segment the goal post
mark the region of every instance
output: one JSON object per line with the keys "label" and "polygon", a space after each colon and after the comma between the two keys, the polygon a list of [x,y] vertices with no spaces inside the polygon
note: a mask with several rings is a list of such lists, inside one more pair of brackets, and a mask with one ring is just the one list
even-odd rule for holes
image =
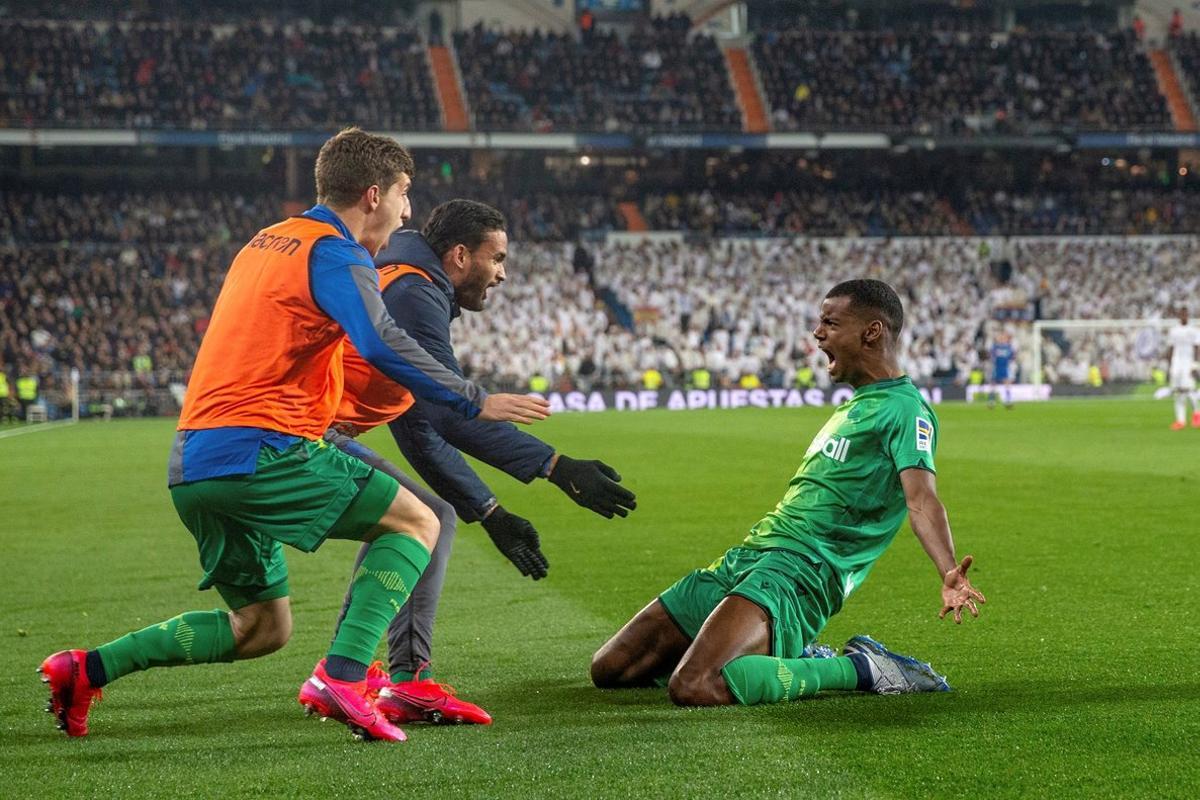
{"label": "goal post", "polygon": [[1165,332],[1179,322],[1169,319],[1045,319],[1032,322],[1032,383],[1039,385],[1050,383],[1087,383],[1092,368],[1107,370],[1109,379],[1116,381],[1144,383],[1152,380],[1154,370],[1167,362],[1170,354],[1166,351]]}

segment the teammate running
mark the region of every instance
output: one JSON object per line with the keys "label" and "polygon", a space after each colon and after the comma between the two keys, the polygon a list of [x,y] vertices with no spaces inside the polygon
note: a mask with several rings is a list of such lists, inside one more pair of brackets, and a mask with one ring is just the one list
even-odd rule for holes
{"label": "teammate running", "polygon": [[1200,349],[1200,330],[1189,325],[1188,309],[1182,306],[1179,311],[1179,324],[1170,329],[1167,336],[1167,341],[1171,348],[1169,375],[1171,391],[1174,397],[1175,420],[1171,426],[1171,430],[1183,430],[1186,426],[1187,405],[1190,398],[1192,409],[1191,423],[1193,427],[1200,427],[1200,395],[1197,391],[1195,372],[1197,361],[1197,354]]}
{"label": "teammate running", "polygon": [[547,403],[516,395],[491,395],[442,366],[393,323],[383,305],[372,258],[410,215],[411,155],[391,139],[348,128],[323,144],[315,165],[317,205],[302,214],[261,230],[236,256],[225,279],[193,368],[169,464],[168,482],[177,513],[196,539],[204,575],[198,588],[215,587],[232,611],[190,611],[90,650],[66,650],[48,657],[39,668],[51,691],[50,707],[69,736],[85,736],[90,705],[104,685],[129,673],[151,667],[232,661],[266,655],[287,643],[292,625],[283,543],[309,553],[329,538],[361,540],[370,544],[354,582],[350,607],[320,671],[320,711],[347,724],[360,737],[397,741],[406,737],[367,700],[365,673],[383,633],[427,565],[439,534],[436,516],[393,478],[322,442],[342,394],[341,350],[346,336],[374,367],[420,396],[472,418],[529,422],[548,416]]}
{"label": "teammate running", "polygon": [[[392,477],[435,511],[441,526],[431,562],[387,631],[389,671],[369,672],[369,683],[380,692],[377,709],[396,724],[413,721],[491,723],[491,716],[481,708],[458,697],[432,678],[432,638],[436,612],[456,528],[456,515],[468,522],[480,521],[496,546],[523,574],[537,580],[547,575],[548,563],[541,550],[538,533],[530,521],[501,507],[495,495],[464,460],[461,450],[527,483],[538,477],[549,479],[579,504],[605,517],[624,516],[636,506],[634,494],[619,484],[620,476],[603,462],[569,458],[542,441],[507,424],[480,423],[418,398],[374,369],[348,344],[343,358],[346,377],[342,401],[326,440]],[[428,352],[454,373],[462,374],[451,341],[451,322],[463,310],[484,311],[489,290],[506,280],[507,226],[501,211],[485,204],[458,198],[434,208],[422,232],[399,231],[378,257],[383,299],[389,314]],[[354,437],[385,422],[409,462],[437,495],[430,492]],[[318,686],[309,680],[300,688],[299,703],[307,706]],[[370,548],[362,547],[352,574],[356,574]],[[341,614],[347,614],[352,596],[352,584]]]}
{"label": "teammate running", "polygon": [[814,337],[829,360],[830,377],[855,387],[854,397],[839,407],[810,445],[781,503],[752,528],[748,537],[707,568],[691,572],[644,608],[594,655],[590,672],[597,688],[649,686],[670,675],[667,685],[671,700],[680,705],[752,704],[796,699],[825,689],[870,691],[883,694],[950,690],[945,680],[924,663],[891,652],[868,636],[856,636],[846,643],[841,658],[802,658],[801,654],[869,573],[909,513],[915,534],[941,574],[942,617],[951,612],[960,623],[964,607],[976,616],[983,597],[966,578],[971,555],[957,563],[947,516],[935,490],[934,461],[938,431],[936,416],[898,365],[897,348],[904,313],[898,296],[887,284],[874,280],[853,280],[836,285],[824,299]]}

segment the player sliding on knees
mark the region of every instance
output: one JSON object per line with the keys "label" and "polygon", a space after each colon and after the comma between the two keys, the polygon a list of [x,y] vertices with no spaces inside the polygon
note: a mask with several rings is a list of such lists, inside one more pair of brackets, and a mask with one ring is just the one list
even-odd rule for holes
{"label": "player sliding on knees", "polygon": [[892,652],[866,635],[848,640],[839,658],[802,657],[833,614],[865,579],[908,515],[915,534],[941,574],[942,617],[951,612],[959,623],[964,609],[976,616],[984,597],[967,579],[970,555],[957,562],[947,516],[935,489],[934,462],[938,432],[936,416],[898,365],[897,350],[904,312],[899,297],[887,284],[874,280],[851,280],[835,286],[824,299],[814,337],[829,360],[829,376],[856,388],[853,397],[837,409],[810,445],[782,501],[752,528],[747,538],[707,568],[691,572],[646,606],[592,657],[592,681],[601,689],[654,685],[666,678],[670,698],[679,705],[753,704],[791,700],[825,690],[863,691],[884,694],[949,690],[948,683],[927,664]]}
{"label": "player sliding on knees", "polygon": [[[335,422],[324,440],[394,478],[434,511],[441,526],[429,565],[387,630],[388,670],[373,665],[368,674],[369,690],[378,694],[376,708],[394,724],[414,722],[491,724],[491,716],[482,708],[459,697],[432,676],[432,642],[437,609],[456,531],[456,515],[467,522],[480,521],[496,546],[524,575],[536,580],[546,577],[549,564],[541,549],[539,534],[530,521],[506,510],[461,455],[468,454],[524,482],[546,477],[578,504],[604,517],[625,516],[636,506],[635,495],[619,483],[621,477],[601,461],[575,459],[557,452],[548,444],[508,424],[482,423],[417,397],[369,365],[349,343],[344,354],[345,386]],[[507,240],[505,216],[489,205],[459,198],[434,208],[421,233],[406,230],[395,233],[386,249],[376,256],[384,304],[394,320],[449,370],[462,374],[452,343],[451,324],[461,311],[484,312],[489,292],[507,279]],[[432,493],[356,438],[365,431],[387,423],[396,442],[416,472],[433,489]],[[320,677],[306,681],[297,696],[301,705],[320,711]],[[351,581],[339,625],[353,602],[356,585]],[[357,575],[371,548],[363,546],[351,574]]]}
{"label": "player sliding on knees", "polygon": [[39,669],[51,692],[50,709],[69,736],[85,736],[90,706],[104,685],[132,672],[153,667],[233,661],[261,656],[284,647],[293,628],[283,544],[311,553],[329,538],[368,542],[345,619],[327,653],[319,687],[324,711],[365,739],[404,740],[404,733],[378,713],[367,694],[366,671],[384,632],[428,564],[440,530],[435,514],[395,480],[322,441],[342,397],[342,345],[346,336],[371,365],[420,396],[469,418],[529,423],[549,415],[545,401],[514,395],[491,395],[443,366],[394,323],[384,307],[372,258],[411,214],[408,196],[414,165],[408,152],[391,139],[348,128],[325,143],[315,163],[317,206],[263,230],[238,253],[229,269],[194,365],[169,462],[168,481],[176,511],[197,542],[203,574],[199,589],[215,587],[231,610],[189,611],[89,650],[67,650],[49,656]]}

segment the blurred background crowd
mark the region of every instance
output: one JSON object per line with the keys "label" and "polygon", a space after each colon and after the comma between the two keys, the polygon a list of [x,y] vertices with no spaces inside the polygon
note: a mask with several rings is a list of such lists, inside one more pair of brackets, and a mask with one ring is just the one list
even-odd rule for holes
{"label": "blurred background crowd", "polygon": [[[499,389],[822,387],[828,380],[810,334],[823,291],[846,276],[875,276],[893,283],[906,301],[905,368],[923,386],[957,386],[978,381],[997,333],[1016,335],[1022,379],[1031,380],[1030,350],[1039,347],[1046,381],[1065,384],[1150,381],[1164,354],[1141,330],[1055,331],[1034,343],[1029,323],[1041,319],[1168,318],[1200,289],[1200,194],[1187,148],[1151,138],[1192,131],[1184,117],[1200,78],[1200,41],[1176,11],[1165,28],[1148,31],[1137,5],[1115,1],[1070,8],[1018,2],[986,7],[928,2],[895,5],[748,2],[739,37],[705,20],[730,4],[687,4],[696,18],[671,4],[619,3],[633,15],[607,15],[601,4],[577,3],[567,23],[542,28],[463,19],[456,3],[400,3],[382,12],[371,3],[306,1],[302,17],[256,1],[216,0],[205,14],[187,3],[121,5],[59,0],[30,13],[0,13],[0,135],[45,130],[328,132],[350,122],[372,129],[415,133],[451,130],[445,79],[461,88],[466,133],[582,134],[644,136],[619,152],[533,145],[494,148],[417,145],[413,228],[441,201],[462,196],[494,204],[507,215],[511,245],[509,277],[485,314],[466,314],[455,330],[461,361],[472,377]],[[0,147],[0,411],[9,416],[34,395],[62,399],[70,369],[78,369],[91,396],[146,412],[173,413],[229,260],[259,228],[310,203],[304,148],[268,143],[252,147]],[[672,145],[671,136],[735,136],[754,131],[763,135],[882,133],[889,144],[868,149]],[[1070,147],[1073,135],[1137,133],[1107,149]],[[748,75],[763,100],[758,130],[738,76]],[[747,56],[745,73],[731,61],[731,41]],[[454,69],[439,78],[440,52]]]}

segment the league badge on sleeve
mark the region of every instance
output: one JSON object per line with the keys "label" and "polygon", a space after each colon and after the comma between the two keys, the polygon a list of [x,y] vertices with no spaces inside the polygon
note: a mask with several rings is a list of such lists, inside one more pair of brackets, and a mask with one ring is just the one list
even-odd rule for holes
{"label": "league badge on sleeve", "polygon": [[916,446],[916,451],[932,452],[933,427],[930,421],[920,417],[915,418]]}

